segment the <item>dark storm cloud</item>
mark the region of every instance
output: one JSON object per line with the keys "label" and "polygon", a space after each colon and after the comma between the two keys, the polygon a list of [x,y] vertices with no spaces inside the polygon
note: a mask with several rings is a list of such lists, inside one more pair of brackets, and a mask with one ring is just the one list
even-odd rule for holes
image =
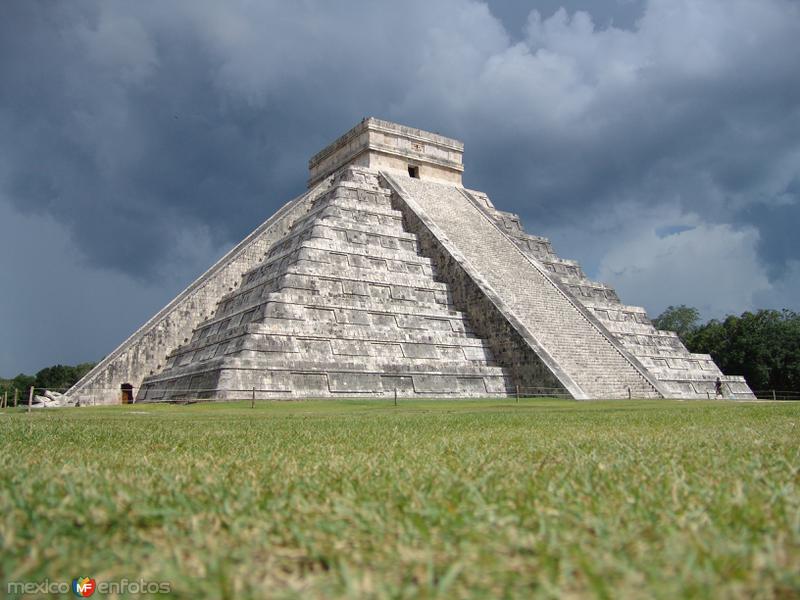
{"label": "dark storm cloud", "polygon": [[[47,213],[69,226],[89,262],[150,278],[157,276],[155,266],[174,249],[176,227],[206,224],[217,242],[232,239],[263,219],[270,208],[298,189],[294,184],[303,177],[303,154],[291,129],[308,127],[301,116],[284,114],[282,101],[274,109],[227,101],[212,80],[216,58],[189,27],[165,30],[148,28],[149,22],[106,12],[110,9],[84,3],[82,12],[56,5],[19,4],[23,9],[5,22],[2,72],[6,74],[3,113],[6,155],[10,158],[6,182],[8,198],[23,212]],[[281,155],[293,155],[293,164],[281,160]]]}
{"label": "dark storm cloud", "polygon": [[[42,219],[72,243],[77,252],[50,257],[53,262],[83,262],[73,278],[76,291],[107,274],[137,280],[164,302],[224,250],[305,187],[307,158],[368,114],[464,139],[467,185],[488,191],[499,207],[521,213],[530,231],[553,236],[562,255],[580,259],[591,274],[606,277],[653,311],[680,300],[705,306],[709,314],[747,308],[777,285],[784,299],[800,288],[799,248],[790,225],[797,222],[800,172],[800,7],[789,0],[643,0],[504,2],[457,0],[395,2],[216,2],[201,0],[153,3],[77,0],[69,3],[6,1],[0,20],[0,202],[29,218]],[[693,280],[690,264],[675,272],[668,291],[657,297],[636,294],[649,286],[625,260],[634,253],[647,259],[638,271],[665,272],[664,262],[684,248],[700,249],[707,244],[707,263]],[[695,284],[737,268],[739,280],[723,306],[716,298],[713,285]],[[120,312],[137,316],[119,324],[119,340],[140,322],[142,299],[120,299]],[[6,320],[25,323],[35,311],[30,304],[5,307]]]}
{"label": "dark storm cloud", "polygon": [[779,279],[785,276],[793,260],[800,258],[800,243],[798,243],[798,227],[800,223],[800,177],[790,183],[783,194],[776,197],[773,202],[756,203],[748,207],[740,216],[741,221],[751,223],[762,232],[758,246],[760,253],[768,266],[768,273],[772,278]]}
{"label": "dark storm cloud", "polygon": [[[413,20],[403,19],[407,9],[352,2],[332,6],[310,3],[268,3],[223,7],[214,3],[175,3],[169,8],[118,2],[80,2],[76,4],[16,3],[2,22],[3,124],[5,153],[9,160],[4,184],[8,197],[20,211],[51,215],[73,229],[75,240],[91,263],[152,279],[160,258],[174,251],[175,226],[208,225],[216,243],[238,239],[279,205],[302,190],[308,156],[367,114],[386,114],[424,58]],[[461,3],[441,2],[440,9],[426,8],[431,27]],[[488,19],[486,7],[474,6],[470,12]]]}

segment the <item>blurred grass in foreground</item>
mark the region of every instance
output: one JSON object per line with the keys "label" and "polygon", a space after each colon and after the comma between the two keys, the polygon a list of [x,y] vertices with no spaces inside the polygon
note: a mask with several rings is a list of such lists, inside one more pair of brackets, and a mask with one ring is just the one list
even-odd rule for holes
{"label": "blurred grass in foreground", "polygon": [[141,405],[55,410],[26,414],[9,410],[0,415],[0,576],[3,596],[7,581],[67,581],[86,574],[101,582],[126,578],[170,582],[173,596],[228,598],[285,597],[467,598],[498,597],[739,597],[794,598],[800,596],[800,404],[646,401],[581,403],[555,400],[491,401],[368,401],[269,402],[172,406]]}

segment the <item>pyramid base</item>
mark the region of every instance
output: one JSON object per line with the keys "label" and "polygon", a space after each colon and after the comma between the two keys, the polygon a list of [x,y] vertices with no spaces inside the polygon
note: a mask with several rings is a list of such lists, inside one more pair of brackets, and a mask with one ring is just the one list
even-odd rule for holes
{"label": "pyramid base", "polygon": [[[398,373],[351,371],[321,371],[238,369],[223,369],[218,371],[190,374],[164,381],[151,381],[142,387],[137,396],[137,402],[169,402],[193,400],[206,400],[219,401],[249,399],[360,398],[393,398],[396,393],[398,397],[441,398],[471,398],[508,397],[516,393],[509,380],[501,375],[420,372],[410,373]],[[546,394],[547,390],[541,389],[538,393]]]}

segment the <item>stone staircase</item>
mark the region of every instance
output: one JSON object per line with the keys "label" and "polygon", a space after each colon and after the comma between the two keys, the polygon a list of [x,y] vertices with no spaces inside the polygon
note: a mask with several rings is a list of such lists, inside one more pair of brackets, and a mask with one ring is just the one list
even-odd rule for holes
{"label": "stone staircase", "polygon": [[557,365],[563,372],[562,381],[574,396],[589,398],[627,398],[629,391],[633,397],[662,397],[657,382],[649,376],[586,309],[573,301],[543,269],[521,251],[517,246],[480,208],[475,200],[459,187],[383,174],[386,179],[410,209],[427,222],[441,242],[490,293],[504,303],[510,313],[535,341],[538,353],[547,362]]}
{"label": "stone staircase", "polygon": [[588,279],[576,261],[561,258],[556,254],[547,238],[528,234],[524,231],[518,215],[496,209],[485,193],[472,190],[466,190],[483,212],[488,215],[523,252],[547,270],[549,276],[559,282],[564,290],[591,313],[628,353],[632,355],[660,384],[667,397],[684,398],[706,398],[715,396],[715,380],[719,377],[722,382],[725,397],[741,399],[755,398],[742,376],[724,376],[709,355],[690,353],[675,333],[655,329],[644,308],[622,304],[613,288],[606,284]]}

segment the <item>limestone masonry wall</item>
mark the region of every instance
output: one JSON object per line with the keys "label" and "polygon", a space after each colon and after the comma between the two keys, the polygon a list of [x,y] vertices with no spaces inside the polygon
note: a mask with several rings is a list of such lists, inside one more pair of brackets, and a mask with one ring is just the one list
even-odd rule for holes
{"label": "limestone masonry wall", "polygon": [[441,135],[369,117],[312,157],[309,162],[309,185],[314,185],[317,181],[348,165],[366,167],[373,170],[390,170],[406,174],[409,166],[418,166],[422,177],[446,181],[457,185],[461,185],[463,143]]}

